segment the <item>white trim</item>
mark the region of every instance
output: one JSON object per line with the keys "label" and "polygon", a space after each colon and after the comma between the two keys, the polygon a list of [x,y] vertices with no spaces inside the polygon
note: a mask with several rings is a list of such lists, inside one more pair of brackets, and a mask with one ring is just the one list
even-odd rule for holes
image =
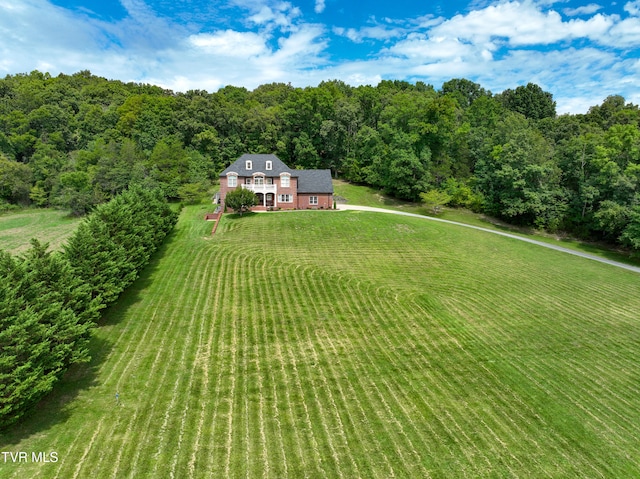
{"label": "white trim", "polygon": [[[233,186],[233,188],[237,187],[238,183],[238,175],[235,173],[231,173],[231,172],[227,174],[227,187],[232,188]],[[231,184],[231,179],[233,179],[233,184]]]}
{"label": "white trim", "polygon": [[[280,176],[280,181],[281,187],[286,188],[290,187],[291,183],[290,181],[291,179],[291,175],[288,173],[282,173]],[[284,184],[284,181],[286,177],[286,183],[288,184]]]}

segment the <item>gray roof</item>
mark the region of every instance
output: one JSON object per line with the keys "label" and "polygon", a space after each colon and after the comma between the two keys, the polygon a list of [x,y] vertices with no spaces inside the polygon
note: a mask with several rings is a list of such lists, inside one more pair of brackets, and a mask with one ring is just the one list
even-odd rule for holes
{"label": "gray roof", "polygon": [[[244,154],[221,173],[220,176],[225,176],[230,172],[234,172],[241,176],[250,176],[258,172],[264,173],[267,176],[278,176],[282,173],[289,173],[293,176],[297,176],[297,171],[290,168],[286,165],[276,156],[272,154]],[[252,161],[252,170],[246,170],[246,161],[248,160]],[[272,161],[272,169],[267,171],[266,167],[266,161]]]}
{"label": "gray roof", "polygon": [[331,175],[331,170],[327,169],[323,170],[297,170],[298,178],[298,184],[297,193],[333,193],[333,187]]}
{"label": "gray roof", "polygon": [[[294,177],[298,177],[298,182],[297,193],[333,193],[333,188],[330,170],[301,170],[291,169],[276,156],[272,154],[244,154],[223,171],[220,176],[225,176],[230,172],[235,172],[241,177],[247,177],[259,172],[271,177],[278,176],[282,173],[288,173]],[[252,163],[252,170],[246,170],[246,163],[249,159]],[[272,170],[266,170],[266,161],[272,161]]]}

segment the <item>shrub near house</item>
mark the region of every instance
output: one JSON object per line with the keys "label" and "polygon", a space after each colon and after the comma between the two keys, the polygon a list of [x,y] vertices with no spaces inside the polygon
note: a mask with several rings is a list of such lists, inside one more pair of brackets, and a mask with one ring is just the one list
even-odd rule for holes
{"label": "shrub near house", "polygon": [[228,192],[241,188],[249,190],[255,193],[259,200],[258,205],[253,210],[268,209],[330,209],[333,204],[333,188],[330,170],[298,170],[289,168],[277,156],[270,154],[245,154],[223,171],[220,176],[220,201],[222,205]]}

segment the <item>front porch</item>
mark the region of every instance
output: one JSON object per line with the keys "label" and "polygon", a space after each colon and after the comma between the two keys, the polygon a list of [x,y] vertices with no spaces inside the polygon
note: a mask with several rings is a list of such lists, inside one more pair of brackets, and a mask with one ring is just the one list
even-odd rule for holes
{"label": "front porch", "polygon": [[276,201],[277,186],[274,184],[242,184],[241,187],[254,192],[259,199],[259,204],[251,209],[255,211],[265,211],[270,208],[274,208],[277,206]]}
{"label": "front porch", "polygon": [[263,193],[255,192],[256,196],[258,197],[259,201],[258,205],[254,206],[251,210],[258,211],[265,211],[271,208],[277,207],[274,193]]}

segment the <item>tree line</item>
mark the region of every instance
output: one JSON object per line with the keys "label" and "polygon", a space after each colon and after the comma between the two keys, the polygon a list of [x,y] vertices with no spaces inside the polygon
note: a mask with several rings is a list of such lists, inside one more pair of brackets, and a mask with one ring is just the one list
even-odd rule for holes
{"label": "tree line", "polygon": [[46,246],[33,239],[31,247],[23,256],[15,257],[0,249],[0,428],[16,422],[54,387],[71,365],[89,361],[89,340],[101,310],[113,302],[137,277],[176,222],[177,216],[160,191],[132,188],[101,205],[81,223],[61,252],[49,252]]}
{"label": "tree line", "polygon": [[202,196],[217,179],[218,173],[243,153],[275,153],[289,165],[302,168],[330,168],[337,177],[383,189],[387,194],[415,202],[428,191],[445,192],[452,205],[471,208],[519,225],[564,231],[582,237],[640,249],[640,111],[620,96],[610,96],[584,114],[558,115],[552,95],[531,83],[495,94],[470,80],[453,78],[437,89],[427,83],[384,80],[375,86],[352,87],[338,80],[324,82],[316,87],[296,88],[284,83],[264,84],[253,90],[228,85],[214,93],[194,90],[179,94],[150,85],[105,80],[87,71],[54,77],[38,71],[0,79],[0,200],[6,209],[15,203],[65,207],[81,215],[134,184],[160,187],[167,197],[188,200]]}

